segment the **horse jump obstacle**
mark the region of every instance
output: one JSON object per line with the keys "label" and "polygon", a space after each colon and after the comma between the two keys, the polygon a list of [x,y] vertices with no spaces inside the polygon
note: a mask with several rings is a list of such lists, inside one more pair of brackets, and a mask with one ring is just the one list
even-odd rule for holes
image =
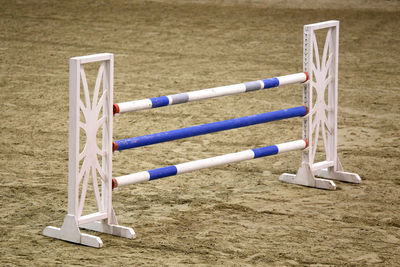
{"label": "horse jump obstacle", "polygon": [[[148,181],[210,167],[302,149],[302,164],[296,175],[283,173],[280,177],[281,181],[312,187],[334,190],[336,186],[332,179],[354,183],[361,183],[360,175],[344,172],[337,155],[338,44],[339,32],[339,21],[328,21],[304,26],[303,72],[284,76],[239,84],[121,103],[113,105],[113,54],[106,53],[80,57],[70,58],[70,98],[68,212],[61,228],[49,226],[44,229],[43,235],[94,247],[100,247],[104,244],[99,237],[79,232],[81,228],[133,239],[135,234],[132,228],[119,226],[112,206],[112,190],[117,187]],[[269,88],[293,83],[303,83],[303,106],[212,123],[121,140],[112,141],[113,115],[127,112],[153,108]],[[272,146],[262,147],[224,155],[112,178],[112,152],[226,130],[295,117],[303,117],[303,133],[302,139]],[[93,62],[101,62],[91,101],[83,65]],[[88,186],[89,177],[91,177],[98,211],[87,215],[82,215]],[[323,50],[322,58],[320,58],[315,30],[328,29]],[[321,162],[314,162],[320,134],[322,137],[326,159]],[[86,132],[86,143],[81,151],[79,135],[81,127]],[[97,147],[96,136],[99,128],[102,128],[102,148]],[[101,180],[101,194],[99,189],[97,173]],[[325,91],[327,91],[328,103],[325,102]],[[316,94],[316,101],[313,100],[313,90]],[[327,179],[315,178],[316,175]],[[102,109],[102,118],[98,117]],[[102,164],[98,159],[99,155],[102,159]],[[82,112],[85,122],[81,120]],[[101,82],[103,87],[100,93]],[[81,91],[84,96],[81,100]]]}

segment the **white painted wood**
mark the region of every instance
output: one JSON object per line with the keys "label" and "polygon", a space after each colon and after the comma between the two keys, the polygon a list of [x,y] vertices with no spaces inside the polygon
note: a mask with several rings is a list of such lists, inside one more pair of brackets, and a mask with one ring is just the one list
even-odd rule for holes
{"label": "white painted wood", "polygon": [[[338,99],[338,75],[339,21],[329,21],[306,25],[304,27],[303,70],[309,74],[309,80],[303,85],[303,104],[309,108],[309,114],[303,118],[303,138],[309,141],[309,145],[308,149],[303,151],[302,156],[302,165],[296,175],[286,174],[281,175],[280,180],[291,183],[326,189],[335,189],[336,185],[331,181],[315,178],[316,175],[329,179],[334,179],[349,182],[359,183],[361,180],[357,174],[344,173],[337,155],[337,121]],[[315,31],[323,29],[327,29],[322,55],[319,54],[318,45]],[[319,140],[322,139],[323,147],[326,159],[321,162],[315,162]],[[327,95],[328,103],[325,102],[325,95]]]}
{"label": "white painted wood", "polygon": [[108,218],[108,214],[105,212],[96,212],[84,216],[80,216],[78,220],[78,224],[80,227],[80,225],[95,221],[104,219]]}
{"label": "white painted wood", "polygon": [[336,188],[336,184],[332,181],[323,179],[315,178],[310,168],[309,164],[302,164],[302,167],[299,168],[296,175],[292,174],[284,173],[278,179],[284,182],[295,184],[322,189],[331,190],[335,190]]}
{"label": "white painted wood", "polygon": [[[115,55],[111,54],[110,59],[103,62],[105,68],[103,78],[103,94],[107,94],[103,104],[103,116],[105,120],[103,124],[102,135],[102,165],[101,169],[104,176],[101,177],[102,187],[102,202],[104,211],[107,213],[108,219],[108,224],[118,224],[115,218],[114,211],[112,207],[112,162],[113,150],[112,146],[113,138],[113,96],[114,88],[113,90],[114,80],[114,56]],[[101,173],[99,169],[100,175]]]}
{"label": "white painted wood", "polygon": [[118,222],[115,215],[114,211],[113,210],[111,215],[112,217],[111,221],[115,222],[112,224],[108,223],[106,219],[103,220],[93,221],[79,226],[80,228],[109,234],[116,236],[132,239],[136,237],[136,235],[132,228],[118,225]]}
{"label": "white painted wood", "polygon": [[78,212],[78,205],[79,201],[77,196],[79,187],[76,177],[78,177],[79,167],[79,124],[80,118],[79,118],[80,88],[80,65],[78,60],[74,59],[70,59],[69,80],[69,116],[70,120],[69,127],[69,147],[68,180],[68,214],[75,216]]}
{"label": "white painted wood", "polygon": [[[88,228],[122,236],[130,238],[134,237],[134,229],[118,226],[112,206],[112,159],[113,95],[113,54],[106,53],[81,57],[70,58],[70,101],[69,152],[68,199],[68,213],[61,228],[48,227],[43,231],[44,235],[95,247],[101,247],[102,243],[100,238],[90,235],[80,233],[79,226],[84,225]],[[100,61],[100,65],[92,95],[92,100],[89,93],[92,89],[88,87],[84,64]],[[84,214],[86,195],[89,186],[93,187],[94,196],[98,209],[95,213]],[[86,143],[82,144],[83,150],[79,152],[80,146],[80,128],[84,131],[86,138]],[[102,130],[102,147],[98,147],[96,137],[98,130]],[[97,184],[100,177],[101,185]],[[98,156],[102,159],[100,164]]]}
{"label": "white painted wood", "polygon": [[322,29],[324,29],[338,26],[339,22],[340,21],[335,20],[331,20],[329,21],[319,22],[317,23],[305,25],[305,27],[307,27],[313,30],[314,31]]}
{"label": "white painted wood", "polygon": [[107,222],[103,221],[95,221],[90,223],[86,224],[80,226],[81,228],[93,231],[109,234],[116,236],[132,239],[136,237],[136,235],[132,228],[119,225],[108,224]]}
{"label": "white painted wood", "polygon": [[62,227],[60,228],[49,226],[44,229],[42,234],[46,236],[59,239],[92,247],[99,248],[103,246],[103,242],[99,237],[92,235],[81,233],[75,219],[74,215],[67,215],[64,220]]}
{"label": "white painted wood", "polygon": [[312,168],[311,168],[313,172],[314,172],[321,169],[334,166],[335,164],[335,162],[333,161],[324,161],[320,162],[312,164]]}
{"label": "white painted wood", "polygon": [[89,63],[105,61],[111,60],[112,57],[113,59],[113,54],[111,53],[99,53],[101,54],[96,54],[84,56],[74,57],[70,59],[76,61],[77,61],[81,64],[85,64]]}

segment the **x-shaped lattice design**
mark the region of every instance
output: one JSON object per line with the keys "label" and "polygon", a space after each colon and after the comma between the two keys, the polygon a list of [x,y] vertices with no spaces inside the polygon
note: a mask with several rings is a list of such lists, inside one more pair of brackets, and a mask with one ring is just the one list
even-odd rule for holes
{"label": "x-shaped lattice design", "polygon": [[86,142],[83,149],[78,158],[79,162],[83,160],[78,176],[77,184],[82,184],[77,217],[80,217],[82,213],[88,187],[89,177],[92,177],[93,190],[95,195],[98,208],[99,211],[104,211],[104,206],[101,197],[97,177],[97,172],[104,182],[106,175],[101,166],[98,159],[98,154],[102,157],[104,156],[104,152],[98,147],[96,138],[99,128],[103,126],[106,121],[106,117],[103,115],[100,119],[99,117],[107,95],[107,90],[103,90],[99,99],[99,96],[102,80],[105,85],[104,78],[105,61],[100,66],[98,72],[92,99],[91,101],[85,72],[83,66],[80,67],[80,74],[83,87],[84,103],[81,98],[79,102],[80,109],[86,122],[79,121],[79,127],[83,129],[86,135]]}
{"label": "x-shaped lattice design", "polygon": [[312,47],[314,54],[311,64],[311,71],[310,90],[315,89],[316,95],[315,103],[311,110],[309,116],[312,121],[313,144],[309,161],[314,162],[320,134],[322,135],[325,152],[328,156],[329,145],[328,147],[328,134],[333,134],[334,129],[332,129],[328,123],[327,113],[334,107],[329,107],[325,101],[325,94],[330,83],[334,82],[335,77],[332,74],[331,68],[335,67],[333,63],[334,59],[334,42],[332,34],[332,29],[329,29],[327,33],[323,51],[321,59],[315,34],[312,34]]}

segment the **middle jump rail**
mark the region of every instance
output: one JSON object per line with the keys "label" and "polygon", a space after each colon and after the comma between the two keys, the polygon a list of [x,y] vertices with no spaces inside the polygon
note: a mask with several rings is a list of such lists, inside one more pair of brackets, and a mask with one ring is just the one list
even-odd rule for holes
{"label": "middle jump rail", "polygon": [[113,111],[114,115],[124,113],[161,107],[166,106],[201,100],[247,92],[276,87],[283,85],[297,83],[303,83],[309,80],[309,76],[305,71],[300,73],[292,74],[283,76],[255,81],[248,82],[225,86],[206,89],[170,95],[157,97],[114,104],[113,107]]}
{"label": "middle jump rail", "polygon": [[163,132],[125,139],[113,141],[113,151],[118,151],[155,144],[175,140],[222,131],[227,130],[244,127],[257,124],[275,121],[285,119],[296,117],[302,117],[308,114],[308,107],[302,106],[292,108],[275,111],[264,113],[216,122],[194,126]]}

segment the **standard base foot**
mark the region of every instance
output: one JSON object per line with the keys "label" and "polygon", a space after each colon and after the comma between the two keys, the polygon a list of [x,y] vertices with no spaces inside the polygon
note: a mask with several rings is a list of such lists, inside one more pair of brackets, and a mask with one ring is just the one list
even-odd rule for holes
{"label": "standard base foot", "polygon": [[[336,190],[336,184],[332,181],[327,179],[331,179],[338,180],[346,182],[355,183],[360,183],[361,179],[359,175],[352,173],[344,172],[341,164],[339,160],[337,160],[336,171],[333,167],[317,170],[313,172],[308,164],[302,164],[302,167],[300,167],[296,175],[284,173],[279,178],[279,180],[289,183],[302,185],[312,187],[323,189],[332,190]],[[315,176],[321,177],[325,179],[315,178]]]}
{"label": "standard base foot", "polygon": [[71,215],[67,215],[64,220],[62,227],[58,228],[50,226],[46,227],[43,231],[43,235],[59,239],[92,247],[99,248],[103,246],[103,242],[99,237],[92,235],[81,233],[77,224],[75,220],[75,217]]}
{"label": "standard base foot", "polygon": [[340,171],[334,171],[329,169],[331,168],[326,168],[324,169],[323,169],[315,171],[315,175],[320,177],[337,180],[352,183],[361,183],[361,179],[359,175],[358,174]]}
{"label": "standard base foot", "polygon": [[289,183],[302,185],[305,186],[312,187],[329,190],[335,190],[336,188],[336,184],[332,181],[323,179],[315,178],[313,174],[309,165],[307,164],[302,164],[302,167],[299,168],[297,174],[295,174],[297,175],[284,173],[279,178],[279,180]]}
{"label": "standard base foot", "polygon": [[50,226],[47,226],[43,231],[43,235],[59,239],[70,242],[81,244],[87,246],[98,248],[102,247],[103,245],[101,238],[96,236],[83,233],[79,233],[79,236],[75,235],[73,236],[67,233],[61,228],[54,227]]}
{"label": "standard base foot", "polygon": [[335,190],[336,188],[336,184],[332,181],[313,177],[312,180],[308,178],[306,182],[302,181],[305,179],[298,179],[300,178],[296,176],[298,175],[283,173],[279,178],[279,180],[285,182],[295,184],[322,189],[331,190]]}
{"label": "standard base foot", "polygon": [[108,224],[106,222],[100,221],[96,221],[91,223],[81,225],[80,228],[109,234],[126,238],[132,239],[136,236],[134,231],[132,228],[118,225]]}
{"label": "standard base foot", "polygon": [[[46,227],[43,231],[43,235],[71,242],[93,247],[98,248],[102,247],[103,245],[101,238],[90,234],[81,233],[74,216],[71,215],[67,215],[61,228],[54,227],[50,226]],[[81,226],[82,228],[104,233],[110,234],[127,238],[131,239],[135,237],[135,233],[132,228],[117,225],[113,225],[109,224],[104,221],[97,221],[95,222],[89,223]]]}

